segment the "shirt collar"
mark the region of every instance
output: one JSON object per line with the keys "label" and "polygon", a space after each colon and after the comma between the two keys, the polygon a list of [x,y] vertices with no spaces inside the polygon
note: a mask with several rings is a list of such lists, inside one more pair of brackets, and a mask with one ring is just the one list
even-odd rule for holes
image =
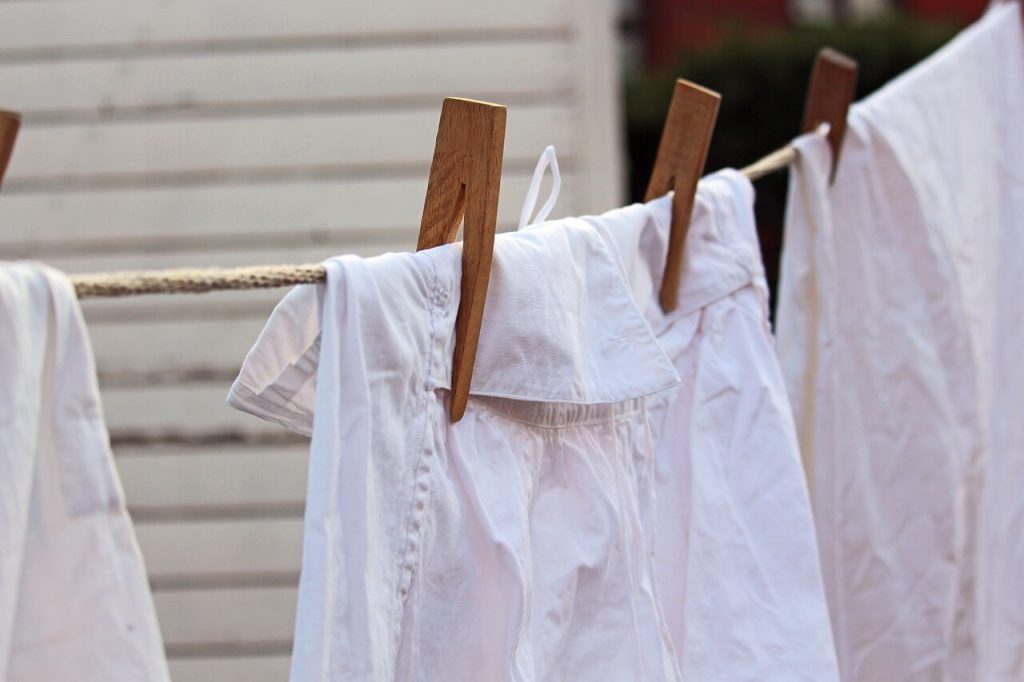
{"label": "shirt collar", "polygon": [[[552,221],[513,234],[498,234],[470,394],[532,401],[595,404],[625,401],[658,392],[681,381],[663,348],[673,347],[666,335],[677,320],[750,283],[767,297],[752,210],[753,188],[737,171],[720,171],[701,181],[687,241],[678,310],[664,316],[657,302],[657,287],[663,272],[671,210],[671,196],[615,210],[599,216]],[[429,359],[425,385],[430,389],[449,388],[461,275],[461,243],[412,254],[391,254],[364,260],[351,255],[328,261],[328,286],[364,291],[370,313],[388,326],[403,326],[410,344],[426,349]],[[321,285],[297,287],[279,305],[246,359],[228,399],[233,406],[308,435],[311,430],[325,287]]]}
{"label": "shirt collar", "polygon": [[[470,394],[534,401],[591,404],[619,402],[655,393],[678,383],[680,379],[637,305],[608,244],[587,220],[564,219],[496,238],[489,285]],[[442,323],[453,331],[458,302],[461,252],[458,244],[425,252],[453,294]],[[442,355],[433,365],[431,380],[433,388],[449,388],[454,335],[439,348]]]}

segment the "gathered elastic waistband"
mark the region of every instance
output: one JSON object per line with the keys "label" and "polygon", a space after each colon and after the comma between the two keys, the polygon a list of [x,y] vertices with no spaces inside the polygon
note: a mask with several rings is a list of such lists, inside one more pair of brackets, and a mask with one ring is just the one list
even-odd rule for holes
{"label": "gathered elastic waistband", "polygon": [[470,395],[468,409],[481,408],[510,420],[545,428],[563,428],[611,422],[630,417],[642,411],[644,398],[637,398],[615,403],[597,404],[582,404],[558,402],[541,402],[484,396]]}

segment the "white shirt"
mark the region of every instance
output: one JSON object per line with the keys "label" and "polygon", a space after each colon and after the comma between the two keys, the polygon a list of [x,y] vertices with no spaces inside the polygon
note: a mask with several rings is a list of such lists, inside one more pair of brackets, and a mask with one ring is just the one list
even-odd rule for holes
{"label": "white shirt", "polygon": [[768,294],[754,220],[752,184],[740,173],[727,169],[702,179],[687,236],[677,309],[665,316],[658,301],[671,221],[671,201],[668,197],[588,219],[615,247],[622,268],[661,347],[671,359],[683,382],[648,400],[657,460],[657,520],[649,525],[657,567],[657,587],[684,680],[837,681],[837,670],[806,484],[802,470],[793,419],[769,329],[767,307]]}
{"label": "white shirt", "polygon": [[169,679],[162,643],[145,572],[128,517],[103,422],[90,346],[74,292],[66,276],[43,266],[21,263],[0,266],[0,678],[6,682],[164,682]]}
{"label": "white shirt", "polygon": [[1021,680],[1024,676],[1024,375],[1020,358],[1024,337],[1024,43],[1019,3],[1003,3],[941,50],[852,109],[835,186],[828,187],[829,150],[816,134],[799,139],[788,208],[778,316],[779,353],[793,401],[802,447],[811,474],[820,548],[844,681],[972,680]]}
{"label": "white shirt", "polygon": [[652,309],[654,281],[660,279],[670,207],[668,198],[591,218],[559,220],[497,239],[469,406],[463,421],[450,425],[445,406],[459,289],[459,246],[365,260],[347,257],[328,262],[328,285],[297,289],[281,303],[248,357],[229,398],[233,405],[313,436],[305,542],[292,679],[664,680],[834,680],[835,665],[807,501],[792,425],[766,328],[749,184],[734,173],[703,183],[679,312],[667,319]]}
{"label": "white shirt", "polygon": [[461,422],[451,424],[446,408],[460,283],[461,245],[367,259],[345,257],[328,261],[328,286],[298,288],[281,303],[245,363],[229,399],[232,404],[312,435],[303,560],[292,667],[292,680],[532,680],[551,679],[680,680],[655,591],[642,523],[652,515],[653,453],[642,398],[679,382],[636,307],[603,239],[581,221],[565,221],[497,239],[469,406]]}

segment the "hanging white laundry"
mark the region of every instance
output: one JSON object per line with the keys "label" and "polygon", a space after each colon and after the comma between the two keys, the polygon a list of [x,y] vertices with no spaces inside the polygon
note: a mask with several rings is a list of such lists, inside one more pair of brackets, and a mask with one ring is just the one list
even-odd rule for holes
{"label": "hanging white laundry", "polygon": [[1024,341],[1024,42],[1019,3],[1003,3],[923,63],[852,109],[835,185],[828,187],[829,149],[818,135],[799,139],[788,207],[778,315],[778,349],[793,403],[812,488],[825,578],[844,681],[975,680],[987,682],[1024,679],[1024,369],[1020,356]]}
{"label": "hanging white laundry", "polygon": [[468,408],[461,422],[451,424],[446,408],[460,288],[461,245],[455,244],[413,254],[392,254],[365,260],[347,256],[327,262],[327,285],[297,289],[279,305],[246,361],[229,397],[230,404],[312,436],[302,569],[291,680],[681,680],[656,596],[643,523],[654,516],[651,474],[654,464],[643,397],[677,384],[677,374],[654,340],[602,238],[582,221],[559,221],[525,233],[498,235]]}
{"label": "hanging white laundry", "polygon": [[74,291],[65,275],[33,263],[0,265],[0,678],[5,682],[148,682],[169,680],[162,643],[145,572],[128,517],[103,422],[90,347]]}
{"label": "hanging white laundry", "polygon": [[801,466],[793,419],[769,331],[766,284],[753,215],[754,188],[742,174],[728,169],[701,179],[685,247],[677,310],[665,315],[658,301],[670,232],[672,196],[587,219],[610,243],[658,341],[672,361],[683,382],[647,400],[656,452],[656,519],[644,520],[657,566],[656,588],[685,680],[836,681],[838,677],[807,489]]}
{"label": "hanging white laundry", "polygon": [[[763,278],[753,226],[751,187],[739,174],[725,173],[701,184],[679,311],[664,318],[655,300],[667,243],[670,198],[591,218],[559,220],[498,238],[468,414],[459,424],[449,425],[439,389],[447,387],[458,293],[458,248],[448,247],[413,255],[331,261],[328,286],[297,289],[280,304],[245,363],[228,400],[235,406],[314,437],[293,679],[404,679],[414,669],[420,679],[611,679],[835,680],[836,669],[807,498],[792,423],[766,327]],[[687,376],[680,386],[672,362]]]}

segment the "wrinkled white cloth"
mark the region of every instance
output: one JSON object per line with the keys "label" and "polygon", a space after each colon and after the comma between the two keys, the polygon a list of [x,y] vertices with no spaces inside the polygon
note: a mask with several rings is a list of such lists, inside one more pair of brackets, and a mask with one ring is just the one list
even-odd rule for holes
{"label": "wrinkled white cloth", "polygon": [[898,682],[925,680],[1024,680],[1024,364],[1019,360],[1024,341],[1024,42],[1019,3],[998,5],[939,52],[852,109],[835,185],[828,187],[829,150],[817,135],[799,138],[787,213],[778,316],[778,347],[811,480],[822,559],[843,681]]}
{"label": "wrinkled white cloth", "polygon": [[838,676],[805,478],[801,466],[793,420],[767,321],[767,289],[753,215],[754,188],[742,174],[728,169],[701,180],[685,248],[677,310],[665,315],[658,301],[671,221],[671,197],[586,219],[614,246],[622,269],[660,345],[673,362],[683,382],[648,399],[656,452],[657,522],[647,524],[657,567],[656,584],[684,680],[829,681]]}
{"label": "wrinkled white cloth", "polygon": [[460,279],[458,244],[417,254],[330,260],[327,286],[298,288],[279,305],[245,362],[228,400],[236,407],[313,436],[303,567],[292,679],[659,680],[836,680],[836,667],[809,506],[793,425],[766,324],[764,281],[753,223],[751,185],[731,170],[701,182],[677,312],[664,317],[656,301],[669,231],[671,198],[587,218],[558,220],[498,238],[468,410],[459,424],[448,423],[445,407]]}
{"label": "wrinkled white cloth", "polygon": [[232,405],[312,435],[303,558],[291,680],[681,680],[655,592],[642,522],[652,517],[654,462],[644,397],[678,383],[677,374],[654,340],[602,238],[583,222],[561,221],[518,234],[498,235],[468,408],[460,423],[449,422],[447,402],[460,283],[461,245],[367,259],[344,257],[327,261],[328,285],[296,289],[281,302],[246,361],[228,399]]}
{"label": "wrinkled white cloth", "polygon": [[147,579],[124,503],[102,416],[90,346],[73,288],[67,277],[42,265],[20,263],[0,265],[0,678],[6,682],[132,682],[167,681],[169,676]]}

